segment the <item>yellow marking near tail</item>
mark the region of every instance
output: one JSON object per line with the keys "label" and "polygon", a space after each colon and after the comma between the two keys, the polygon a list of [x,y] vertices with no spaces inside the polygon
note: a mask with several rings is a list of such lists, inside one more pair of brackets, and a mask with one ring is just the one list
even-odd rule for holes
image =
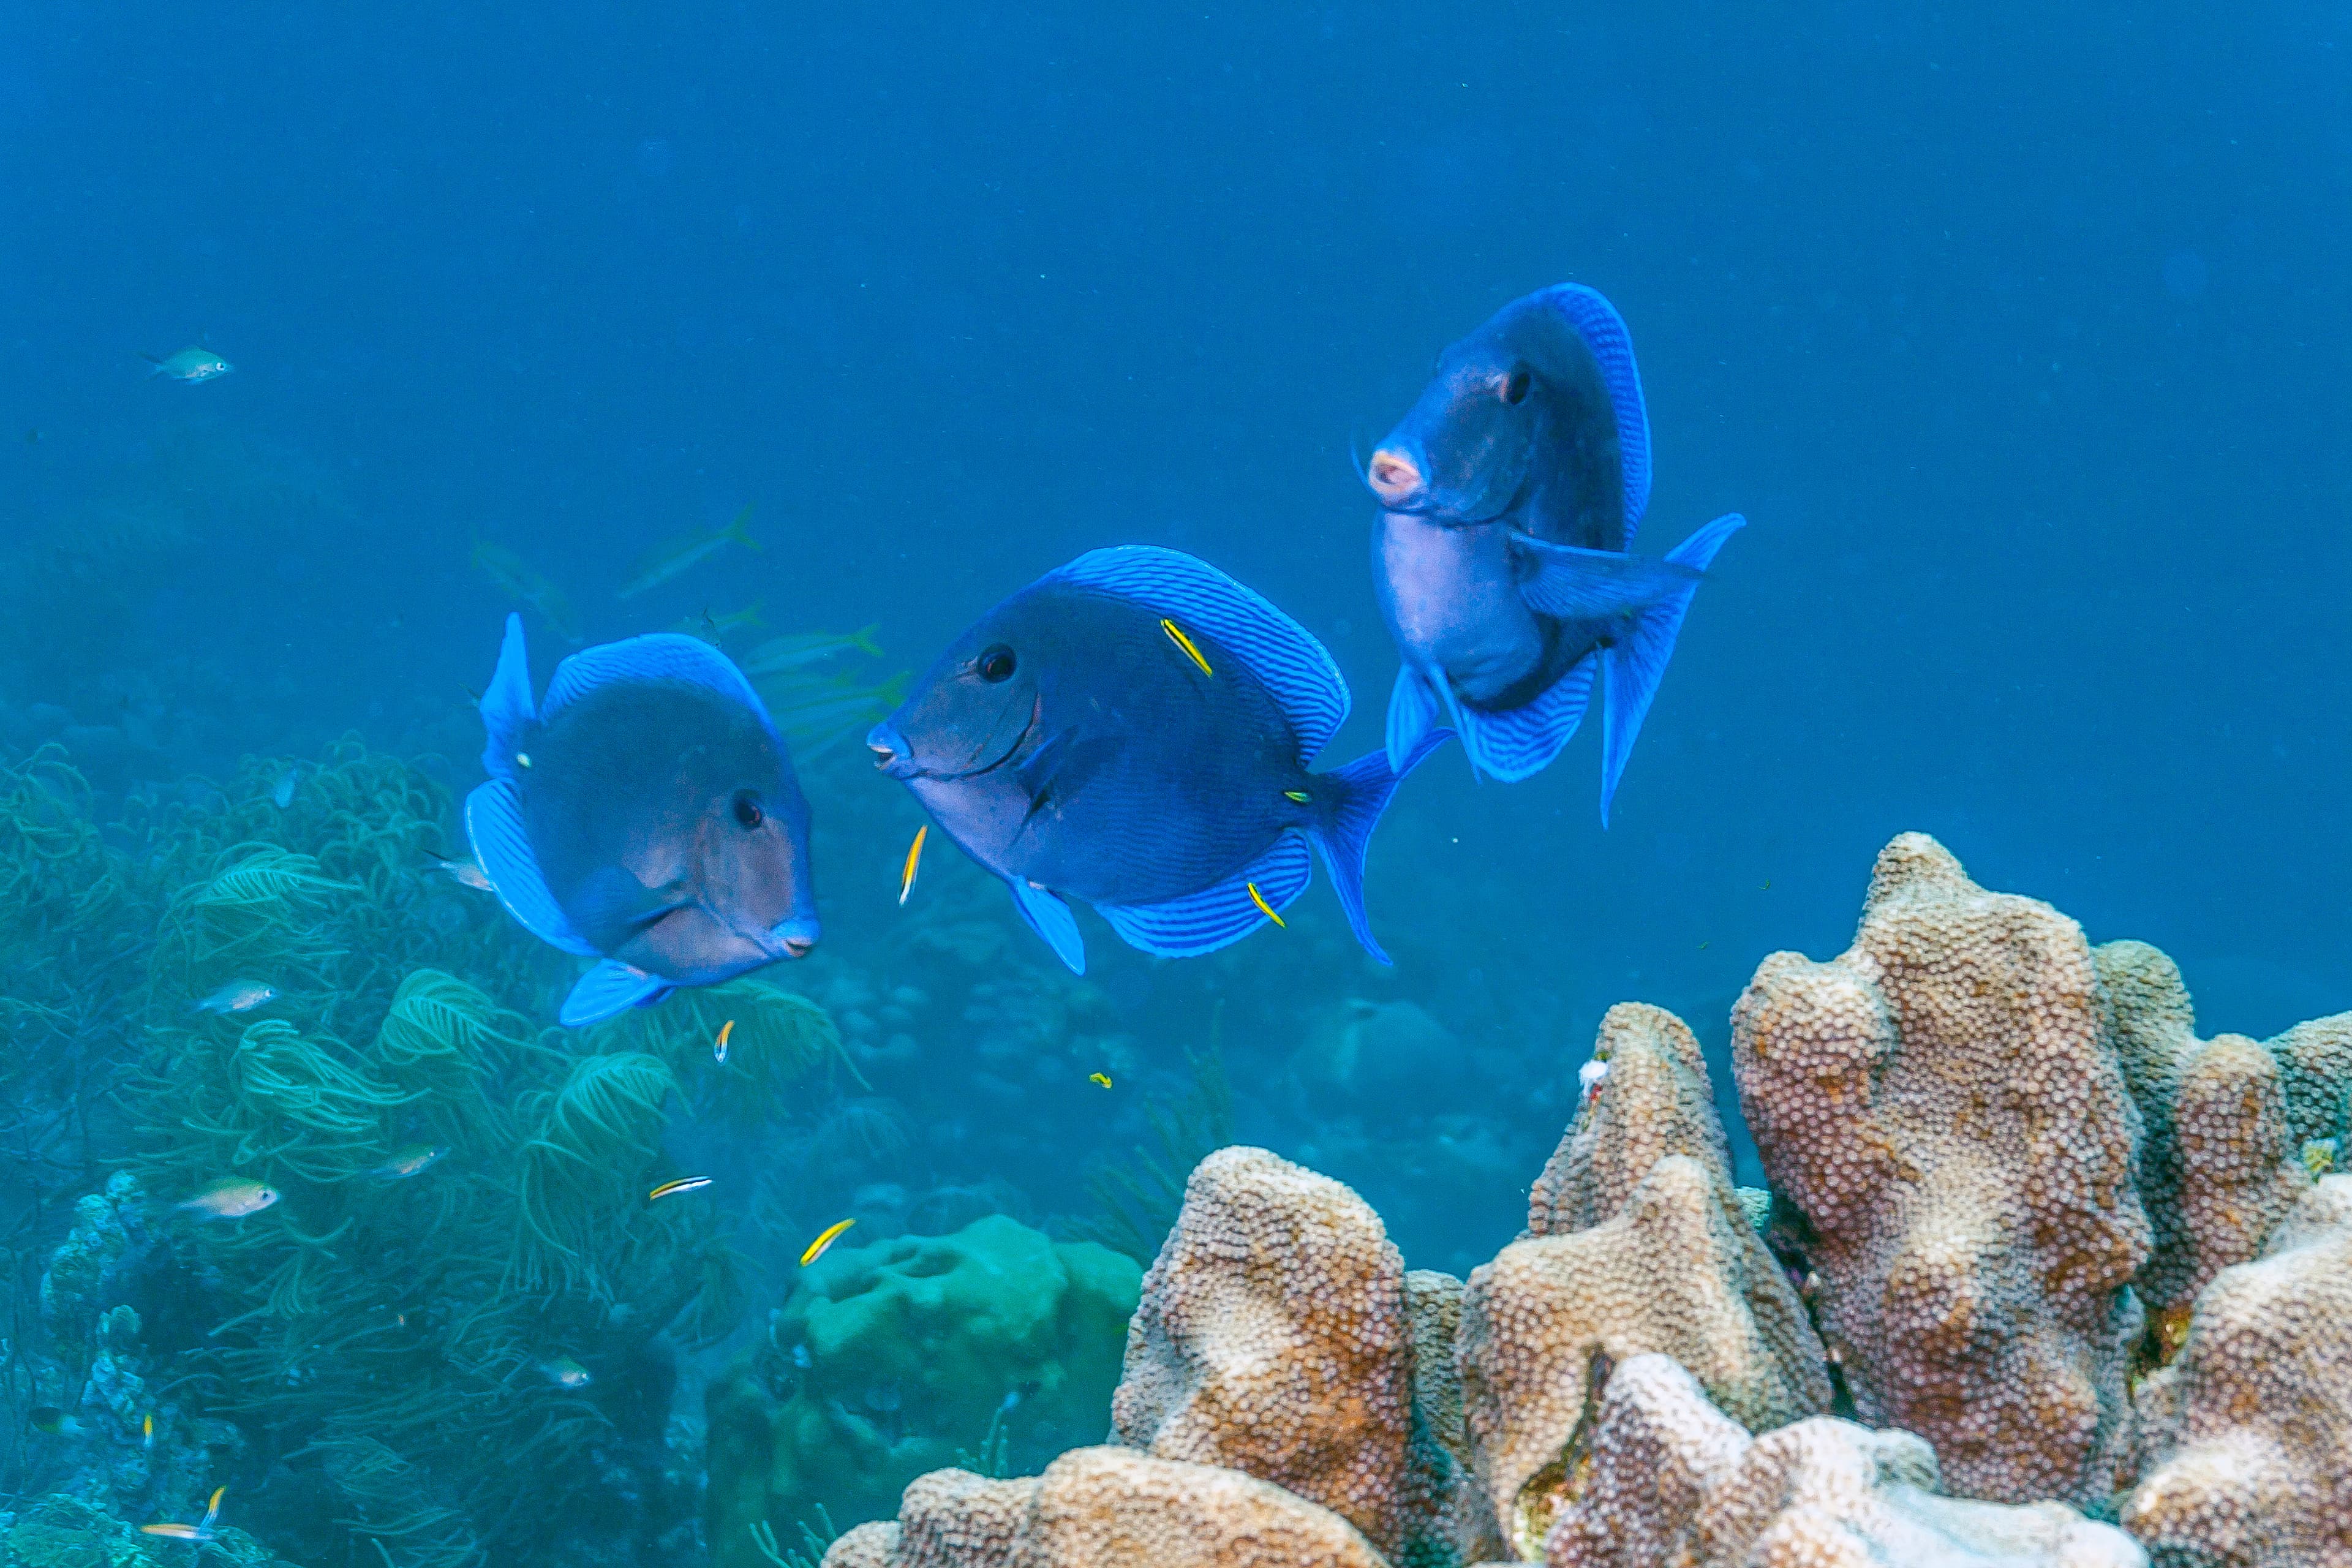
{"label": "yellow marking near tail", "polygon": [[1171,619],[1162,618],[1159,623],[1166,635],[1207,675],[1213,676],[1213,668],[1192,639]]}
{"label": "yellow marking near tail", "polygon": [[898,902],[901,907],[905,905],[915,883],[921,854],[927,837],[928,824],[919,826],[907,856],[902,871],[902,882]]}
{"label": "yellow marking near tail", "polygon": [[854,1217],[835,1223],[816,1237],[800,1258],[800,1265],[805,1268],[821,1257],[839,1236],[856,1223]]}
{"label": "yellow marking near tail", "polygon": [[1286,928],[1286,923],[1260,893],[1253,881],[1244,884],[1252,900],[1258,909],[1278,928]]}
{"label": "yellow marking near tail", "polygon": [[1285,797],[1297,804],[1307,804],[1311,802],[1312,796],[1308,792],[1294,790],[1284,791]]}

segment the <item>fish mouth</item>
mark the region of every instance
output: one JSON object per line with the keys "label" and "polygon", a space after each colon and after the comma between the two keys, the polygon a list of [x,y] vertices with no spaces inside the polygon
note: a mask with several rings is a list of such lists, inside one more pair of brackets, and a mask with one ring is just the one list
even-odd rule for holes
{"label": "fish mouth", "polygon": [[866,744],[877,754],[877,768],[889,777],[903,782],[922,779],[937,782],[952,782],[982,776],[1000,767],[1022,749],[1036,728],[1042,716],[1042,694],[1033,697],[1031,714],[1007,745],[992,759],[971,767],[955,770],[940,770],[920,766],[911,754],[911,748],[894,726],[886,721],[869,732]]}
{"label": "fish mouth", "polygon": [[1482,514],[1458,510],[1449,505],[1407,455],[1384,446],[1377,451],[1361,477],[1388,514],[1423,519],[1442,526],[1466,528],[1482,526],[1503,518],[1519,505],[1530,487],[1536,468],[1534,457],[1535,439],[1532,435],[1518,455],[1518,477],[1500,503]]}

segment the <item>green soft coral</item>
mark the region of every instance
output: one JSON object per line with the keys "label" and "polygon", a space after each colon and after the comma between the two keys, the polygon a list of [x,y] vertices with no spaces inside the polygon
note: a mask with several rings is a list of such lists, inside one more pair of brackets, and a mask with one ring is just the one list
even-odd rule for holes
{"label": "green soft coral", "polygon": [[1015,1468],[1033,1468],[1063,1448],[1101,1440],[1123,1352],[1126,1324],[1139,1300],[1140,1269],[1133,1260],[1092,1243],[1059,1243],[1003,1215],[987,1215],[950,1237],[889,1238],[863,1247],[837,1247],[802,1273],[800,1289],[772,1320],[766,1341],[711,1389],[709,1532],[715,1568],[755,1568],[755,1525],[785,1531],[822,1506],[842,1523],[891,1516],[906,1482],[1001,1436]]}

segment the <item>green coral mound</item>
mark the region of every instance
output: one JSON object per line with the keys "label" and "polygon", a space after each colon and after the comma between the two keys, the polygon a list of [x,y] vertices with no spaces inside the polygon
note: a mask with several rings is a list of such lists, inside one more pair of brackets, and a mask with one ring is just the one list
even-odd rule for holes
{"label": "green coral mound", "polygon": [[801,1287],[772,1319],[765,1340],[709,1390],[709,1540],[714,1568],[753,1568],[766,1561],[756,1544],[772,1528],[788,1536],[821,1507],[842,1524],[895,1515],[902,1488],[921,1472],[960,1463],[1031,1472],[1064,1448],[1101,1441],[1120,1369],[1127,1322],[1139,1300],[1140,1268],[1133,1259],[1093,1243],[1061,1243],[996,1214],[947,1237],[895,1238],[856,1248],[837,1247],[803,1273]]}

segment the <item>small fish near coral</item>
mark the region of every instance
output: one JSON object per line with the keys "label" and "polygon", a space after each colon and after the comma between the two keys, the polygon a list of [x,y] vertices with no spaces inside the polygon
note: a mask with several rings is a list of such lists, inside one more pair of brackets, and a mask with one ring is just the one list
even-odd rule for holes
{"label": "small fish near coral", "polygon": [[271,792],[271,799],[274,805],[281,811],[290,808],[299,791],[302,771],[299,763],[289,766],[278,779]]}
{"label": "small fish near coral", "polygon": [[377,1179],[385,1181],[401,1180],[417,1175],[446,1157],[449,1151],[443,1145],[416,1145],[401,1150],[390,1159],[373,1168],[370,1173]]}
{"label": "small fish near coral", "polygon": [[758,552],[764,547],[746,531],[753,509],[747,505],[723,528],[673,540],[656,548],[642,559],[627,582],[617,591],[618,598],[632,598],[675,578],[732,543]]}
{"label": "small fish near coral", "polygon": [[587,648],[559,664],[542,704],[533,700],[522,622],[510,614],[496,672],[479,704],[488,739],[481,760],[491,778],[467,796],[465,820],[475,854],[509,914],[541,941],[597,963],[576,984],[560,1010],[563,1026],[581,1027],[658,1001],[677,987],[709,985],[810,951],[821,934],[809,865],[809,813],[784,742],[749,682],[722,652],[693,637],[658,633]]}
{"label": "small fish near coral", "polygon": [[153,366],[149,378],[161,377],[193,385],[211,381],[230,374],[236,367],[221,356],[206,349],[191,346],[166,356],[141,355]]}
{"label": "small fish near coral", "polygon": [[576,645],[583,640],[580,620],[568,597],[551,581],[527,565],[516,552],[486,542],[476,542],[471,557],[474,566],[513,600],[538,612],[567,644]]}
{"label": "small fish near coral", "polygon": [[724,1021],[714,1040],[713,1053],[715,1064],[724,1065],[728,1059],[730,1037],[736,1022],[730,1018]]}
{"label": "small fish near coral", "polygon": [[87,1435],[89,1429],[83,1422],[58,1407],[47,1405],[34,1406],[28,1413],[28,1418],[35,1430],[46,1436],[69,1437]]}
{"label": "small fish near coral", "polygon": [[589,1386],[594,1381],[588,1370],[577,1361],[570,1357],[560,1357],[538,1363],[539,1371],[553,1384],[567,1390],[576,1390]]}
{"label": "small fish near coral", "polygon": [[200,1522],[193,1524],[183,1522],[160,1522],[139,1526],[140,1532],[152,1536],[207,1543],[216,1539],[215,1529],[226,1487],[222,1486],[212,1494],[206,1512]]}
{"label": "small fish near coral", "polygon": [[459,885],[479,891],[495,892],[495,888],[478,864],[472,858],[456,858],[436,855],[428,855],[437,870]]}
{"label": "small fish near coral", "polygon": [[801,1267],[805,1268],[814,1263],[828,1250],[839,1237],[856,1223],[854,1217],[837,1222],[822,1232],[803,1253],[799,1260]]}
{"label": "small fish near coral", "polygon": [[267,1209],[280,1200],[280,1192],[258,1181],[229,1178],[215,1184],[174,1206],[205,1220],[242,1218]]}
{"label": "small fish near coral", "polygon": [[928,823],[919,826],[904,862],[898,902],[900,907],[905,907],[915,885],[928,831]]}
{"label": "small fish near coral", "polygon": [[1067,899],[1091,903],[1130,946],[1164,957],[1208,953],[1272,921],[1306,890],[1319,850],[1356,940],[1383,963],[1362,906],[1363,861],[1371,833],[1399,783],[1448,732],[1430,731],[1400,760],[1376,752],[1328,773],[1307,771],[1349,713],[1349,691],[1323,645],[1271,604],[1211,565],[1170,549],[1127,546],[1090,552],[1003,601],[958,639],[926,673],[906,702],[867,737],[881,772],[906,784],[950,838],[1005,882],[1022,916],[1074,972],[1084,973],[1084,945]]}
{"label": "small fish near coral", "polygon": [[1639,377],[1624,321],[1599,292],[1564,283],[1516,300],[1441,356],[1433,380],[1370,459],[1365,479],[1382,508],[1373,533],[1374,578],[1384,616],[1402,659],[1386,721],[1392,767],[1442,719],[1460,732],[1475,770],[1505,781],[1525,779],[1550,763],[1576,731],[1598,680],[1603,695],[1602,823],[1702,574],[1744,519],[1730,513],[1704,526],[1660,560],[1627,552],[1652,488],[1649,430]]}
{"label": "small fish near coral", "polygon": [[667,1196],[701,1190],[711,1185],[714,1179],[706,1175],[674,1179],[661,1184],[650,1190],[647,1195],[647,1202],[656,1201]]}
{"label": "small fish near coral", "polygon": [[192,1011],[226,1015],[241,1014],[261,1006],[276,999],[281,994],[276,987],[258,980],[236,980],[225,984],[192,1005]]}

